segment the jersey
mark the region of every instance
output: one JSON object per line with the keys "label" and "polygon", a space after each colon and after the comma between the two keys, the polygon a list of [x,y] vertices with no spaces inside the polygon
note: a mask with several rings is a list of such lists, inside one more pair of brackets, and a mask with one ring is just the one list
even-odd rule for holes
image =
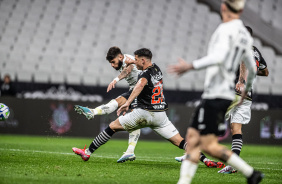
{"label": "jersey", "polygon": [[[267,68],[267,65],[259,50],[254,46],[252,48],[253,53],[254,61],[256,64],[257,70],[263,70]],[[248,92],[246,99],[248,100],[252,100],[252,90]],[[240,69],[238,69],[236,75],[235,85],[238,82],[240,73]],[[236,91],[235,89],[236,95],[242,96],[241,95],[238,91]]]}
{"label": "jersey", "polygon": [[146,78],[148,82],[147,83],[137,98],[137,107],[135,108],[140,108],[146,110],[156,112],[160,111],[164,111],[168,109],[168,105],[165,101],[165,99],[163,91],[163,76],[161,71],[159,67],[154,63],[150,66],[139,74],[138,79],[138,80],[142,78]]}
{"label": "jersey", "polygon": [[[128,90],[132,90],[133,90],[133,89],[135,86],[137,82],[138,75],[140,72],[140,70],[138,70],[135,64],[131,64],[133,65],[133,68],[130,74],[126,77],[125,78],[125,79],[129,85],[129,87],[130,89]],[[119,70],[121,73],[122,71],[126,66],[126,62],[125,64],[126,57],[128,57],[134,60],[136,59],[132,56],[127,54],[124,54],[124,58],[122,62],[123,62],[121,67]]]}
{"label": "jersey", "polygon": [[197,60],[193,61],[193,68],[198,69],[207,68],[204,87],[204,91],[202,97],[204,99],[214,99],[219,98],[233,101],[235,97],[234,89],[235,87],[234,81],[235,79],[235,73],[241,61],[245,61],[246,66],[249,70],[248,80],[247,81],[246,90],[250,90],[250,87],[255,75],[255,64],[253,60],[251,49],[253,42],[252,38],[240,19],[236,19],[225,23],[221,23],[213,34],[209,43],[207,56]]}

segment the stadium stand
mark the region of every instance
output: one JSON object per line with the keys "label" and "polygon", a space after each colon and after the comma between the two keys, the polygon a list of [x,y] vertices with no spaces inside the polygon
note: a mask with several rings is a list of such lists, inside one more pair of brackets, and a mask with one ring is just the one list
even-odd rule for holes
{"label": "stadium stand", "polygon": [[[132,54],[136,48],[147,47],[153,51],[154,56],[153,61],[157,62],[163,71],[166,88],[173,90],[202,91],[205,71],[202,71],[196,75],[191,73],[186,75],[180,80],[169,77],[165,71],[168,64],[177,61],[177,57],[182,57],[188,61],[191,61],[205,55],[209,38],[221,20],[219,14],[211,11],[208,5],[199,3],[195,0],[153,0],[140,0],[136,1],[122,0],[108,0],[104,1],[96,0],[0,0],[0,58],[1,78],[8,72],[14,80],[25,82],[32,82],[58,84],[62,83],[79,85],[106,86],[118,74],[110,69],[105,57],[108,48],[115,45],[120,47],[125,53]],[[269,45],[265,46],[259,37],[255,37],[254,45],[258,47],[268,64],[270,76],[266,78],[258,78],[256,86],[264,85],[264,89],[255,87],[256,92],[262,94],[282,94],[282,84],[278,79],[282,78],[280,70],[282,69],[282,56],[275,52],[275,46]],[[282,2],[277,0],[248,0],[247,7],[254,12],[273,29],[281,30]],[[126,83],[120,83],[119,86],[127,86]]]}

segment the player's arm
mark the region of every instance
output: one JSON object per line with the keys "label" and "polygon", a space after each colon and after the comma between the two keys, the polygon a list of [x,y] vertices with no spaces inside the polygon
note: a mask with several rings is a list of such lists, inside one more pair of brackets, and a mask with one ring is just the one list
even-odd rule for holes
{"label": "player's arm", "polygon": [[119,81],[123,79],[128,76],[131,72],[134,66],[132,65],[128,65],[130,66],[125,67],[121,72],[119,76],[114,79],[108,86],[107,91],[108,92],[114,88],[115,88],[115,84]]}
{"label": "player's arm", "polygon": [[248,72],[246,84],[245,90],[244,88],[241,93],[241,97],[242,97],[238,105],[241,105],[244,99],[247,95],[248,91],[250,91],[257,72],[257,68],[255,64],[254,59],[252,55],[251,49],[247,49],[249,50],[246,50],[246,55],[243,61],[244,61],[246,68],[247,66]]}
{"label": "player's arm", "polygon": [[146,78],[140,78],[133,90],[130,96],[124,105],[123,105],[118,109],[117,114],[118,116],[124,111],[123,115],[125,115],[125,114],[128,110],[130,105],[135,98],[141,93],[148,81]]}
{"label": "player's arm", "polygon": [[240,65],[239,74],[239,79],[237,83],[235,88],[237,92],[241,93],[241,92],[244,88],[246,82],[247,74],[247,70],[245,65],[243,61]]}

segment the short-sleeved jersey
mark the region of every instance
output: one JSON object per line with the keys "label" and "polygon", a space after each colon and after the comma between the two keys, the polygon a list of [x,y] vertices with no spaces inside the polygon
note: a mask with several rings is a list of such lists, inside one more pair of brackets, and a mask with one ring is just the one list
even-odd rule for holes
{"label": "short-sleeved jersey", "polygon": [[231,21],[220,24],[212,36],[208,48],[208,55],[200,59],[193,61],[193,65],[195,69],[199,69],[206,68],[206,74],[204,88],[204,92],[202,96],[203,99],[217,99],[215,98],[230,100],[234,100],[235,96],[234,90],[235,72],[237,71],[239,64],[242,60],[246,61],[246,66],[249,70],[248,78],[250,79],[247,85],[247,90],[250,90],[250,86],[254,78],[255,74],[255,63],[254,65],[251,49],[253,42],[252,38],[240,19],[236,19]]}
{"label": "short-sleeved jersey", "polygon": [[[133,68],[130,74],[126,77],[125,78],[125,79],[129,85],[130,90],[132,90],[136,84],[137,82],[138,74],[140,73],[140,69],[139,71],[134,63],[133,65]],[[124,54],[123,64],[122,65],[120,69],[119,70],[121,73],[122,71],[126,66],[126,62],[125,64],[126,57],[128,57],[134,60],[136,59],[132,56],[127,54]]]}
{"label": "short-sleeved jersey", "polygon": [[156,112],[160,111],[164,111],[168,109],[168,105],[165,101],[165,99],[163,91],[163,76],[161,71],[159,67],[154,63],[149,67],[140,73],[138,77],[138,80],[142,78],[146,78],[148,82],[147,83],[137,98],[137,108],[145,109],[146,110]]}
{"label": "short-sleeved jersey", "polygon": [[[254,61],[256,64],[257,70],[263,70],[267,68],[267,66],[266,62],[262,56],[259,50],[254,46],[252,48],[253,53]],[[237,85],[238,79],[239,81],[240,70],[241,69],[238,69],[236,75],[235,85],[236,83]],[[251,100],[252,100],[252,90],[248,92],[246,99]],[[241,95],[235,88],[236,95],[242,96]]]}

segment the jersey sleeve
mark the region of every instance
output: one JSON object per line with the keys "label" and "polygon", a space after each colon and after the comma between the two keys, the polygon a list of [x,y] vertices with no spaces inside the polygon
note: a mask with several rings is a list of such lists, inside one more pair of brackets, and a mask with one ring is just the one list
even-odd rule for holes
{"label": "jersey sleeve", "polygon": [[148,82],[149,81],[150,81],[151,76],[150,75],[148,71],[148,70],[140,74],[139,75],[138,80],[140,80],[142,78],[146,78]]}
{"label": "jersey sleeve", "polygon": [[262,56],[260,51],[255,47],[254,47],[256,51],[257,49],[258,55],[259,53],[260,60],[258,69],[261,70],[265,70],[263,69],[267,68],[267,66],[266,62]]}
{"label": "jersey sleeve", "polygon": [[193,61],[193,66],[195,69],[199,69],[206,68],[213,65],[218,64],[223,62],[229,50],[230,44],[229,45],[230,40],[230,36],[226,30],[222,27],[221,26],[214,35],[215,37],[212,43],[213,51],[211,52],[206,56],[200,59]]}
{"label": "jersey sleeve", "polygon": [[255,80],[256,72],[257,72],[256,69],[256,64],[255,64],[251,49],[251,45],[249,50],[248,48],[246,51],[245,58],[244,56],[243,60],[248,70],[249,71],[247,76],[246,91],[250,91],[250,90],[252,86],[254,78]]}

